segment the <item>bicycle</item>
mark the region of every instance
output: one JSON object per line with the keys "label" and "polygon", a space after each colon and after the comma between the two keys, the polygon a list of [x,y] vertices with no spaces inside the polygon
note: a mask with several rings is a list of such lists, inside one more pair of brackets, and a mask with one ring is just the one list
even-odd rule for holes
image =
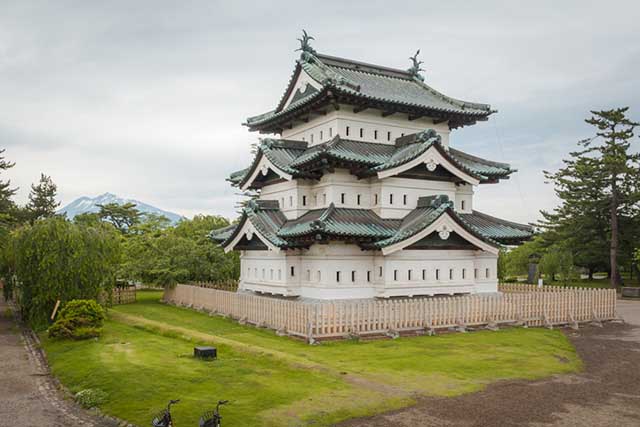
{"label": "bicycle", "polygon": [[215,410],[206,412],[201,416],[200,420],[199,427],[221,427],[221,422],[222,418],[219,411],[220,406],[227,404],[229,400],[220,400],[217,404]]}
{"label": "bicycle", "polygon": [[151,423],[152,427],[174,427],[171,414],[171,407],[172,405],[180,402],[180,400],[170,400],[166,408],[157,414],[153,419]]}

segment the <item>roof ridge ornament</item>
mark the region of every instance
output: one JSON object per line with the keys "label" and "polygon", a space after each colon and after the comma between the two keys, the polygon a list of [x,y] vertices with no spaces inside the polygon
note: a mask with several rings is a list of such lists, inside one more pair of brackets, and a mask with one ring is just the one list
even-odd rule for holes
{"label": "roof ridge ornament", "polygon": [[294,51],[301,51],[301,59],[308,60],[309,55],[316,55],[317,52],[315,50],[310,44],[310,40],[315,40],[315,38],[311,36],[303,29],[302,32],[302,37],[297,39],[300,43],[300,47]]}
{"label": "roof ridge ornament", "polygon": [[414,56],[409,57],[409,58],[412,62],[412,66],[408,69],[407,70],[413,77],[421,81],[424,81],[424,76],[421,75],[420,72],[425,70],[420,67],[424,62],[423,61],[419,61],[417,58],[420,53],[420,49],[418,49],[415,54]]}
{"label": "roof ridge ornament", "polygon": [[441,141],[441,136],[434,129],[430,128],[424,130],[417,133],[416,132],[415,138],[415,142],[420,143],[426,142],[429,141],[434,138],[436,139],[436,142],[440,143]]}

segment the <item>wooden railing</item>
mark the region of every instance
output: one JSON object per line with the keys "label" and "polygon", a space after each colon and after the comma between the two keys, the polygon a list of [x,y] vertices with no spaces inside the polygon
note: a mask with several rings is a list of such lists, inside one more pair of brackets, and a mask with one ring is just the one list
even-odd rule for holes
{"label": "wooden railing", "polygon": [[277,330],[283,333],[306,338],[310,341],[319,338],[336,338],[350,336],[389,334],[396,335],[402,332],[434,332],[438,329],[455,328],[462,330],[468,327],[496,327],[502,324],[535,326],[576,325],[583,322],[611,320],[616,318],[616,291],[608,289],[563,289],[563,292],[505,292],[501,294],[480,294],[452,297],[418,298],[380,300],[334,301],[309,303],[224,291],[200,286],[178,285],[172,289],[166,289],[164,297],[166,302],[224,315],[252,324]]}

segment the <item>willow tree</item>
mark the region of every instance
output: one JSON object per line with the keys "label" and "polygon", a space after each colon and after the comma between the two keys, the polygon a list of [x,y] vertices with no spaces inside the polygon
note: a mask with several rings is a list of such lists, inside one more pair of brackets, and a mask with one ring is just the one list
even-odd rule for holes
{"label": "willow tree", "polygon": [[46,327],[48,317],[58,299],[63,303],[73,299],[97,299],[102,291],[109,291],[115,282],[115,276],[120,259],[120,236],[112,225],[104,223],[91,227],[74,224],[60,217],[53,217],[19,228],[12,233],[13,269],[19,282],[18,298],[23,314],[34,328]]}

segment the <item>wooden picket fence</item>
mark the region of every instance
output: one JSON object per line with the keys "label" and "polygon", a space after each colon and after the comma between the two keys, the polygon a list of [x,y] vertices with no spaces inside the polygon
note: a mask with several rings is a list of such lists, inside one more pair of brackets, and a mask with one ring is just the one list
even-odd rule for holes
{"label": "wooden picket fence", "polygon": [[114,287],[112,291],[111,298],[111,304],[114,305],[127,304],[136,302],[136,286],[129,286],[127,287]]}
{"label": "wooden picket fence", "polygon": [[432,297],[379,300],[304,302],[238,293],[199,286],[177,285],[174,289],[166,289],[164,296],[166,302],[231,317],[245,323],[277,330],[284,334],[301,337],[309,340],[339,338],[351,336],[384,335],[396,336],[401,333],[434,332],[439,329],[455,328],[460,331],[470,327],[486,327],[493,328],[503,325],[543,326],[570,325],[575,327],[582,322],[597,322],[616,319],[616,291],[608,289],[573,289],[560,292],[505,291],[501,294],[480,294],[450,297]]}
{"label": "wooden picket fence", "polygon": [[498,285],[498,290],[502,292],[563,292],[579,290],[586,289],[582,287],[551,286],[549,285],[539,286],[534,284],[518,283],[502,283]]}
{"label": "wooden picket fence", "polygon": [[222,290],[234,292],[238,290],[238,280],[227,280],[225,281],[213,282],[209,282],[199,281],[189,282],[188,285],[206,288]]}

